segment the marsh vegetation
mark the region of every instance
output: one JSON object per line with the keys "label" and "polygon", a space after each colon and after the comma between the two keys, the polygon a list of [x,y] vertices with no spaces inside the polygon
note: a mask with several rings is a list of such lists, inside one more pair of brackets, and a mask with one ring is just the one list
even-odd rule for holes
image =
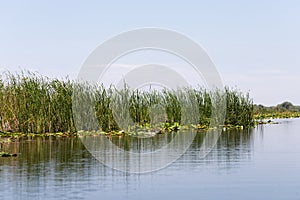
{"label": "marsh vegetation", "polygon": [[[29,72],[24,72],[17,74],[6,72],[0,78],[0,132],[27,133],[73,133],[91,126],[85,124],[81,127],[75,126],[73,113],[72,100],[72,95],[74,95],[74,88],[81,92],[77,93],[83,102],[94,102],[92,110],[83,112],[81,117],[83,118],[93,112],[99,126],[99,130],[107,133],[122,130],[118,123],[114,112],[119,109],[111,106],[121,104],[112,104],[112,102],[121,102],[126,98],[128,105],[121,105],[128,107],[130,118],[134,124],[143,127],[148,126],[163,129],[175,129],[182,125],[182,115],[183,109],[177,92],[165,90],[159,91],[141,91],[137,90],[131,91],[126,88],[120,91],[113,87],[106,88],[101,85],[84,85],[68,79],[63,80],[46,78],[40,75]],[[225,126],[239,126],[248,127],[253,125],[254,119],[254,107],[253,102],[248,93],[245,94],[235,89],[225,88],[225,94],[215,90],[213,96],[217,98],[226,95],[226,111]],[[199,113],[196,120],[190,125],[204,129],[208,128],[211,122],[212,108],[212,91],[208,91],[202,88],[192,89],[191,87],[181,90],[180,94],[186,97],[197,105],[197,109],[189,111]],[[213,100],[218,103],[218,99]],[[122,112],[117,114],[122,116]]]}
{"label": "marsh vegetation", "polygon": [[300,116],[300,106],[296,106],[294,105],[290,102],[284,102],[275,106],[271,106],[255,105],[254,108],[254,117],[256,120],[280,118],[299,118]]}

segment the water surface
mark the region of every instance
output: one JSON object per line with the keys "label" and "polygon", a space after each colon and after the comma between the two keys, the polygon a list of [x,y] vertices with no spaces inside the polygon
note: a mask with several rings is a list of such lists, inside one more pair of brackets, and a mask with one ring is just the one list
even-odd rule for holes
{"label": "water surface", "polygon": [[[264,125],[250,130],[223,132],[215,148],[203,159],[199,158],[198,154],[204,134],[198,134],[193,144],[183,156],[171,165],[159,171],[143,174],[128,174],[108,168],[92,157],[78,138],[31,138],[21,139],[13,143],[1,145],[1,149],[12,153],[21,153],[17,158],[0,158],[0,199],[152,199],[231,199],[265,199],[300,199],[300,119],[291,119],[287,120],[278,120],[280,124]],[[136,141],[132,140],[128,143],[124,138],[118,138],[113,142],[118,142],[126,148],[137,148]],[[143,148],[154,144],[150,142],[142,144]],[[160,139],[156,137],[156,142],[158,145]]]}

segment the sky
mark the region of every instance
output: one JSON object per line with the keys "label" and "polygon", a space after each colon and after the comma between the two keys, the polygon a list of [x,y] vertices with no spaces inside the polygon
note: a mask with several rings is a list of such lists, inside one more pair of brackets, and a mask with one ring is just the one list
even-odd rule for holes
{"label": "sky", "polygon": [[138,28],[151,27],[164,28],[177,31],[187,36],[202,46],[206,51],[215,64],[225,85],[238,89],[244,92],[249,92],[255,103],[267,105],[275,105],[284,101],[289,101],[300,106],[299,80],[300,74],[300,1],[213,1],[175,1],[163,1],[159,0],[147,1],[73,1],[0,1],[0,70],[14,71],[24,69],[35,71],[51,77],[76,77],[82,65],[91,52],[104,41],[122,32]]}

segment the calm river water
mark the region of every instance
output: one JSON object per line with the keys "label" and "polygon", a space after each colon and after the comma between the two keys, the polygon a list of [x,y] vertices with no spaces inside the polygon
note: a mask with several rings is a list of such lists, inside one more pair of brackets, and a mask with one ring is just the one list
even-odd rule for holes
{"label": "calm river water", "polygon": [[[214,199],[230,200],[261,199],[283,200],[300,199],[300,119],[291,119],[287,120],[276,120],[280,124],[264,125],[250,130],[225,132],[221,135],[215,148],[203,159],[199,158],[198,153],[202,138],[201,134],[197,135],[193,143],[186,153],[171,165],[158,171],[144,174],[128,174],[114,170],[104,166],[90,155],[78,138],[47,138],[21,139],[17,142],[1,145],[0,151],[7,151],[13,153],[20,153],[19,157],[7,158],[0,158],[0,199],[133,199],[170,199],[174,200],[181,199],[201,199],[205,200]],[[124,139],[117,139],[122,143]],[[130,149],[130,145],[124,146]]]}

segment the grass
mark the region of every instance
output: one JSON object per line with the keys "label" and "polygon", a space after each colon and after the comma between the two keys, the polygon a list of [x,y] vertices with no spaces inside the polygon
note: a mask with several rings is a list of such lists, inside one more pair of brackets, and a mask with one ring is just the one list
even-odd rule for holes
{"label": "grass", "polygon": [[254,119],[257,120],[269,119],[284,118],[299,118],[300,116],[300,106],[296,106],[291,103],[286,101],[287,102],[284,102],[275,106],[271,106],[269,107],[261,105],[254,105]]}
{"label": "grass", "polygon": [[16,75],[6,73],[5,79],[0,81],[0,124],[1,122],[0,131],[6,131],[28,133],[64,132],[74,132],[75,128],[72,122],[72,83],[68,81],[51,80],[28,72]]}
{"label": "grass", "polygon": [[300,118],[300,112],[293,112],[286,111],[282,112],[278,112],[264,113],[258,113],[254,115],[254,118],[257,120],[268,119],[289,118]]}
{"label": "grass", "polygon": [[[195,127],[203,129],[209,127],[210,123],[216,119],[211,119],[213,107],[211,96],[216,97],[212,100],[216,102],[221,102],[222,93],[218,91],[213,91],[214,95],[202,88],[194,89],[184,89],[180,91],[171,91],[167,90],[159,91],[132,91],[125,87],[123,90],[118,90],[113,87],[105,88],[101,85],[93,85],[81,84],[67,79],[63,81],[56,79],[51,79],[29,72],[23,72],[19,74],[14,74],[7,72],[0,77],[0,132],[7,133],[37,134],[50,133],[75,133],[81,130],[117,133],[122,130],[127,132],[136,127],[148,127],[149,129],[176,130],[189,123]],[[248,93],[244,94],[236,90],[225,88],[226,102],[226,113],[225,126],[239,126],[248,127],[254,124],[253,103]],[[80,115],[73,116],[73,110],[81,108]],[[89,115],[94,115],[96,120],[90,120]],[[75,101],[72,101],[72,95],[77,95]],[[189,113],[192,118],[186,117]],[[193,104],[197,107],[189,106]]]}
{"label": "grass", "polygon": [[286,118],[299,118],[300,116],[300,107],[298,106],[296,106],[289,102],[283,102],[283,103],[273,106],[268,107],[261,105],[255,105],[254,108],[254,119],[260,122],[261,124],[263,119],[267,119]]}

